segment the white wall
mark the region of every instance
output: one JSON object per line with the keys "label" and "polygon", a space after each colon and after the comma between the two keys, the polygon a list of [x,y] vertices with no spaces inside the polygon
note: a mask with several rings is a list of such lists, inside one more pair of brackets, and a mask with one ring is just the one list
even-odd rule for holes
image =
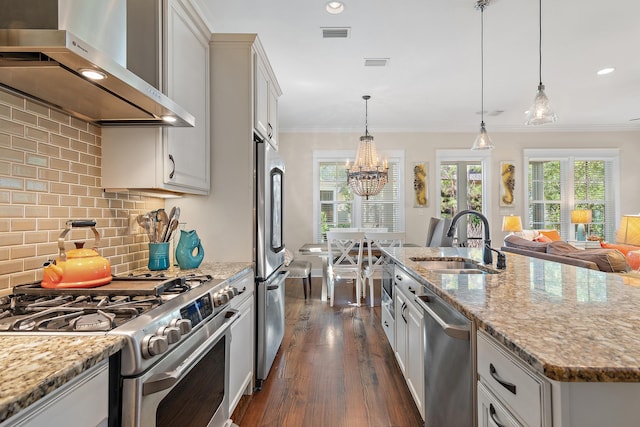
{"label": "white wall", "polygon": [[[527,195],[524,185],[523,148],[566,148],[579,150],[589,148],[619,148],[621,155],[621,198],[620,202],[621,214],[640,213],[640,194],[636,188],[640,178],[640,168],[637,161],[640,157],[640,132],[600,132],[578,133],[571,132],[551,133],[536,131],[528,133],[490,133],[495,149],[491,152],[490,173],[491,198],[489,205],[491,235],[494,247],[499,247],[505,235],[501,230],[502,215],[512,214],[524,216],[524,201]],[[439,216],[435,203],[435,158],[437,149],[467,149],[472,145],[475,135],[459,133],[378,133],[373,130],[378,151],[405,149],[405,205],[407,242],[425,245],[427,220],[432,216]],[[360,135],[353,133],[280,133],[280,152],[286,162],[287,171],[285,189],[285,236],[286,246],[295,253],[302,244],[313,241],[313,150],[356,150]],[[429,168],[429,208],[413,208],[411,163],[418,161],[427,161]],[[500,162],[505,160],[515,161],[517,174],[515,208],[499,208]]]}

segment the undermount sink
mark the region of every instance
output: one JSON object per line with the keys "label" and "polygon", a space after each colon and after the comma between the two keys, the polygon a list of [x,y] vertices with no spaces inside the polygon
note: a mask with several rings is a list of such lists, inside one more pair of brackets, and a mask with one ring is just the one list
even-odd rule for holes
{"label": "undermount sink", "polygon": [[447,274],[496,274],[500,272],[494,269],[472,261],[462,259],[458,260],[444,259],[435,259],[431,258],[427,259],[421,258],[410,258],[421,267],[434,273]]}

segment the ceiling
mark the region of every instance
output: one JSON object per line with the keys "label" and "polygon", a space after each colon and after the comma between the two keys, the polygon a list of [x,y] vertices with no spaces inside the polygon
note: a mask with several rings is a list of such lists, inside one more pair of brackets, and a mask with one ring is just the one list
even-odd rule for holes
{"label": "ceiling", "polygon": [[[279,104],[280,131],[363,131],[365,107],[362,95],[369,95],[369,127],[370,131],[418,131],[477,132],[480,124],[481,88],[481,15],[472,0],[344,0],[345,10],[341,15],[330,15],[325,10],[326,0],[196,0],[214,32],[257,32],[283,91]],[[559,117],[558,123],[535,127],[523,126],[524,113],[532,104],[538,84],[538,2],[534,0],[492,0],[484,13],[484,100],[485,120],[489,133],[504,131],[589,131],[640,130],[640,56],[638,52],[640,4],[637,0],[545,0],[542,5],[542,79],[552,106]],[[323,39],[321,27],[350,27],[350,38]],[[390,58],[387,67],[364,67],[364,58]],[[617,71],[604,76],[595,75],[598,69],[614,66]]]}

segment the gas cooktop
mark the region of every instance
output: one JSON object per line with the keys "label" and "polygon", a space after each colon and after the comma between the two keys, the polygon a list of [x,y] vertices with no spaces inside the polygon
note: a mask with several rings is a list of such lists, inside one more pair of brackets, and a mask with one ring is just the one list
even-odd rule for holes
{"label": "gas cooktop", "polygon": [[0,298],[0,332],[85,332],[108,331],[122,325],[128,321],[159,306],[175,297],[212,280],[212,276],[204,275],[167,278],[162,276],[138,276],[114,277],[109,284],[93,288],[66,288],[54,289],[44,288],[37,282],[15,286],[10,296]]}

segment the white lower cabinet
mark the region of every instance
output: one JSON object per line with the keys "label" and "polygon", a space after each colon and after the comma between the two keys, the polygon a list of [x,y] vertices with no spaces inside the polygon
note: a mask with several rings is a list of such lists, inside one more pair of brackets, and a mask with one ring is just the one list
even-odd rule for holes
{"label": "white lower cabinet", "polygon": [[396,347],[395,340],[395,335],[394,337],[395,331],[394,320],[392,315],[388,307],[383,303],[381,310],[381,323],[386,336],[394,352]]}
{"label": "white lower cabinet", "polygon": [[478,427],[523,427],[487,388],[479,381],[477,385],[478,391]]}
{"label": "white lower cabinet", "polygon": [[232,414],[241,398],[245,394],[251,394],[253,386],[254,366],[254,354],[255,320],[253,282],[253,274],[241,278],[241,282],[232,284],[236,287],[242,289],[244,281],[249,289],[236,298],[240,298],[244,296],[244,300],[237,308],[239,317],[231,327],[230,361],[229,382],[229,414]]}
{"label": "white lower cabinet", "polygon": [[[506,426],[517,425],[548,427],[552,425],[551,420],[551,390],[550,383],[543,377],[529,368],[493,338],[482,331],[478,331],[477,339],[478,398],[478,425],[500,426],[495,419],[503,419]],[[486,424],[484,419],[487,414],[492,415],[491,404],[496,415]],[[494,398],[480,397],[480,390],[490,390],[488,396]],[[516,424],[508,422],[511,417]]]}
{"label": "white lower cabinet", "polygon": [[15,426],[42,427],[58,426],[73,427],[86,427],[97,426],[104,427],[108,426],[109,378],[108,359],[98,365],[91,368],[56,390],[0,424],[1,427]]}
{"label": "white lower cabinet", "polygon": [[395,340],[396,346],[395,351],[396,357],[411,393],[422,417],[424,420],[424,330],[423,313],[421,309],[416,306],[412,299],[401,291],[396,287],[394,291],[395,297]]}

